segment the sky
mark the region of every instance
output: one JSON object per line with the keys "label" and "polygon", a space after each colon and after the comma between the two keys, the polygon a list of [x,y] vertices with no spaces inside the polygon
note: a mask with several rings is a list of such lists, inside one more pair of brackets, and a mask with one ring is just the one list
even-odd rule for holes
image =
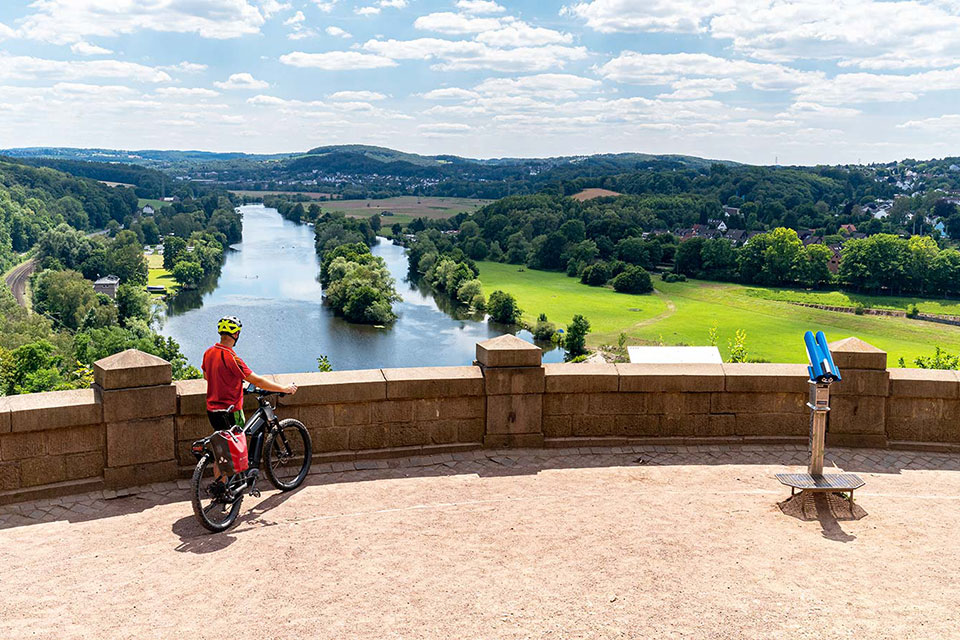
{"label": "sky", "polygon": [[960,0],[514,0],[1,0],[0,5],[0,147],[55,146],[293,153],[328,144],[369,144],[426,154],[447,153],[470,157],[528,157],[621,152],[675,153],[761,164],[835,164],[960,155]]}

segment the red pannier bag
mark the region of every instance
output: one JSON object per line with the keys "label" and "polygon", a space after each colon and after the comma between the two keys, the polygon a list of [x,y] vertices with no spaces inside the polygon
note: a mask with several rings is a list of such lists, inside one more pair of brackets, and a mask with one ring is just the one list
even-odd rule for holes
{"label": "red pannier bag", "polygon": [[221,473],[229,476],[247,470],[249,463],[246,436],[240,427],[234,429],[217,431],[211,436],[210,444],[214,454],[214,458]]}

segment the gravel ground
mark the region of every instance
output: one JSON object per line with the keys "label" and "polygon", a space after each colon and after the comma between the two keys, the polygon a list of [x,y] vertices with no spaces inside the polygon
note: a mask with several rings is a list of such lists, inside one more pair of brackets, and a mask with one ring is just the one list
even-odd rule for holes
{"label": "gravel ground", "polygon": [[224,534],[205,535],[193,519],[183,484],[152,485],[130,496],[95,495],[0,508],[0,638],[398,638],[475,639],[506,638],[960,638],[960,456],[855,450],[827,451],[829,461],[866,479],[853,516],[838,499],[781,507],[789,493],[773,479],[774,473],[801,470],[805,453],[792,448],[645,448],[571,451],[500,451],[380,463],[373,469],[320,468],[298,492],[245,499],[240,524]]}

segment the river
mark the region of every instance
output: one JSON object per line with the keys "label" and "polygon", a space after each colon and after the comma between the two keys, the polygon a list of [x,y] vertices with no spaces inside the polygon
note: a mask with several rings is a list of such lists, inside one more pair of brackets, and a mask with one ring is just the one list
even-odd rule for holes
{"label": "river", "polygon": [[[169,299],[160,333],[175,338],[192,365],[199,366],[204,350],[217,340],[216,321],[223,315],[237,315],[245,325],[236,351],[258,373],[288,373],[316,371],[318,355],[327,355],[335,370],[469,364],[475,359],[475,343],[508,332],[511,328],[484,321],[482,314],[470,314],[407,279],[407,262],[403,248],[382,239],[371,251],[385,260],[403,300],[393,306],[399,319],[388,328],[351,324],[338,317],[321,300],[322,289],[316,278],[320,264],[315,252],[313,227],[283,220],[275,210],[258,205],[243,206],[243,240],[228,251],[221,272],[194,291],[185,291]],[[546,347],[543,362],[561,362],[562,350]],[[516,335],[532,343],[532,334],[523,330]]]}

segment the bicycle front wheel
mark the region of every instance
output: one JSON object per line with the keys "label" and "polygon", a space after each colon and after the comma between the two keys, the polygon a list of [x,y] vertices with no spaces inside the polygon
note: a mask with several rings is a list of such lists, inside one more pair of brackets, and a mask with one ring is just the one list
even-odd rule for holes
{"label": "bicycle front wheel", "polygon": [[295,489],[301,485],[309,471],[312,459],[312,445],[309,433],[302,423],[294,419],[285,419],[280,422],[278,428],[271,431],[265,443],[265,473],[272,484],[281,491],[289,491]]}
{"label": "bicycle front wheel", "polygon": [[198,462],[194,471],[191,482],[191,500],[195,516],[202,526],[212,532],[221,532],[232,526],[237,518],[243,498],[242,493],[232,502],[227,501],[228,496],[227,488],[223,482],[214,478],[213,467],[213,456],[207,452]]}

